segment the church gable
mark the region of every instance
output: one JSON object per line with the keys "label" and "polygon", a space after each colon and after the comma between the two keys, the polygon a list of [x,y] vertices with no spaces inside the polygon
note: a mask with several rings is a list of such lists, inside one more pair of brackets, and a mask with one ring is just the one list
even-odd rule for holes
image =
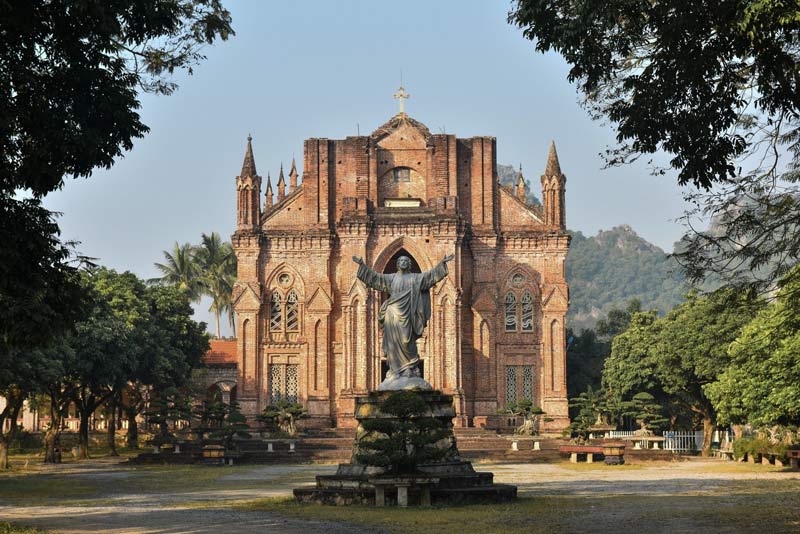
{"label": "church gable", "polygon": [[537,215],[533,208],[523,203],[504,187],[500,187],[499,202],[500,214],[500,224],[502,229],[506,229],[516,227],[535,225],[542,225],[543,221]]}
{"label": "church gable", "polygon": [[545,296],[542,303],[544,308],[551,310],[567,310],[568,301],[567,297],[559,286],[555,286],[548,291],[546,290],[544,294]]}
{"label": "church gable", "polygon": [[303,190],[301,186],[295,193],[289,196],[283,201],[266,213],[263,219],[262,228],[266,230],[273,229],[283,229],[287,227],[297,227],[305,224],[304,213],[302,209],[304,205],[303,198]]}
{"label": "church gable", "polygon": [[331,299],[327,294],[324,289],[320,287],[317,289],[309,300],[306,306],[306,310],[310,312],[321,312],[326,313],[331,311],[333,307],[333,303]]}
{"label": "church gable", "polygon": [[250,283],[237,282],[234,286],[232,294],[232,304],[236,309],[249,310],[256,310],[260,308],[261,304],[261,300],[257,292]]}

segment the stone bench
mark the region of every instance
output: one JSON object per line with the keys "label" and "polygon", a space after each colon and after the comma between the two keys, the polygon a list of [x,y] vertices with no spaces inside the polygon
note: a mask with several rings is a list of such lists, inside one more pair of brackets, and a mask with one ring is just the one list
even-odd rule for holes
{"label": "stone bench", "polygon": [[284,439],[261,439],[266,444],[268,453],[272,453],[275,452],[275,445],[283,443],[287,443],[289,446],[288,453],[295,453],[296,451],[295,444],[296,446],[296,440]]}
{"label": "stone bench", "polygon": [[734,460],[734,453],[732,449],[717,449],[713,451],[714,456],[720,458],[724,460]]}
{"label": "stone bench", "polygon": [[375,506],[386,506],[386,500],[385,498],[387,489],[397,489],[397,501],[399,507],[408,507],[408,493],[410,488],[420,488],[420,506],[431,506],[431,500],[430,491],[432,485],[438,484],[439,479],[430,477],[420,476],[384,476],[367,479],[375,488]]}
{"label": "stone bench", "polygon": [[594,463],[594,455],[599,454],[603,454],[603,446],[590,446],[568,445],[559,446],[559,452],[570,454],[570,463],[577,463],[580,461],[580,457],[585,456],[587,463]]}
{"label": "stone bench", "polygon": [[663,448],[664,437],[656,436],[626,436],[628,437],[616,438],[625,441],[633,442],[634,446],[633,447],[634,450],[641,450],[641,444],[644,443],[644,449],[653,449],[658,450]]}

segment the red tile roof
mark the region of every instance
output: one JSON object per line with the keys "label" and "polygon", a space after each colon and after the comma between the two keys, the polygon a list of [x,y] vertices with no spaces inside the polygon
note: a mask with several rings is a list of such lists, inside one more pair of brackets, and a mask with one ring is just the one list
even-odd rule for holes
{"label": "red tile roof", "polygon": [[210,339],[210,350],[203,356],[203,365],[235,365],[237,361],[237,343],[235,339],[231,340],[217,339]]}

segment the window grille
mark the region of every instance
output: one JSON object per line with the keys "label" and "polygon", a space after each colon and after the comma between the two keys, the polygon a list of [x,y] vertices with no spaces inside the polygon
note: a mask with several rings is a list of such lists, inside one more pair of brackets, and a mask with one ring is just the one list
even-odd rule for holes
{"label": "window grille", "polygon": [[529,400],[533,401],[533,370],[532,366],[522,366],[522,397]]}
{"label": "window grille", "polygon": [[276,290],[273,290],[270,308],[270,331],[280,331],[282,324],[282,307],[281,305],[282,301],[280,293]]}
{"label": "window grille", "polygon": [[298,300],[297,293],[293,290],[288,293],[286,304],[286,332],[295,332],[299,330]]}
{"label": "window grille", "polygon": [[282,399],[281,392],[283,388],[282,372],[281,365],[273,364],[269,366],[270,394],[269,404],[273,405]]}
{"label": "window grille", "polygon": [[298,403],[298,366],[295,364],[286,365],[286,382],[285,399],[289,402],[294,403]]}
{"label": "window grille", "polygon": [[524,332],[534,332],[533,311],[533,300],[529,291],[525,291],[521,300],[521,330]]}
{"label": "window grille", "polygon": [[506,404],[516,402],[517,398],[517,377],[516,368],[513,366],[506,366]]}
{"label": "window grille", "polygon": [[510,292],[505,296],[505,332],[516,332],[517,330],[516,296]]}

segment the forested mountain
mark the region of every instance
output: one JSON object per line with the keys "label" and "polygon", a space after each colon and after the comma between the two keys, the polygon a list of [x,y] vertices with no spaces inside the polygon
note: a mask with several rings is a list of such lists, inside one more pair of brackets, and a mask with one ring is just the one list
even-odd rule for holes
{"label": "forested mountain", "polygon": [[570,231],[572,240],[566,264],[566,275],[570,291],[570,307],[566,324],[577,333],[583,328],[591,327],[613,307],[620,307],[632,299],[639,299],[644,310],[657,308],[662,314],[681,302],[688,289],[680,266],[661,249],[637,235],[629,225],[621,225],[607,231],[600,231],[595,237],[586,237],[580,232]]}
{"label": "forested mountain", "polygon": [[[519,170],[511,165],[507,165],[497,164],[497,171],[499,182],[503,185],[515,188],[518,180]],[[530,205],[537,206],[541,206],[541,201],[533,191],[531,184],[539,182],[525,178],[525,184],[526,202]]]}

